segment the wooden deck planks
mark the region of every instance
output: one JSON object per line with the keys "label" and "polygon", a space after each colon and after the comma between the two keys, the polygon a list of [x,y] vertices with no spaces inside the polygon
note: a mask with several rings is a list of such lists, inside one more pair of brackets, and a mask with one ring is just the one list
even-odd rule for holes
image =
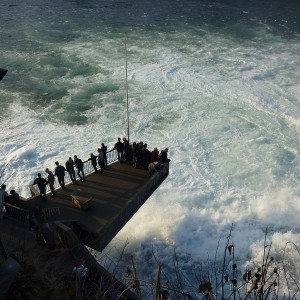
{"label": "wooden deck planks", "polygon": [[[138,190],[142,188],[149,178],[148,170],[136,169],[129,164],[116,162],[104,170],[103,174],[91,174],[86,177],[87,181],[83,182],[78,181],[79,185],[70,184],[66,186],[66,190],[58,189],[57,192],[57,197],[48,197],[47,204],[42,205],[48,207],[59,206],[61,211],[60,219],[67,220],[75,220],[85,225],[92,232],[97,233],[114,218],[118,216],[131,200]],[[78,208],[72,203],[71,194],[77,191],[93,197],[93,205],[85,211]],[[34,199],[38,202],[40,200]]]}

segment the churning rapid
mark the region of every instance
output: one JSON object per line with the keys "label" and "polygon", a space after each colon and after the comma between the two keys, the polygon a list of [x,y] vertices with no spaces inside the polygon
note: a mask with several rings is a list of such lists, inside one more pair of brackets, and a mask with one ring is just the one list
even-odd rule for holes
{"label": "churning rapid", "polygon": [[300,4],[296,1],[245,1],[155,0],[107,1],[101,0],[77,1],[37,0],[21,1],[2,0],[0,5],[1,39],[0,67],[10,70],[0,84],[1,150],[1,163],[9,162],[5,178],[8,189],[14,188],[24,196],[29,196],[28,186],[38,172],[48,167],[53,170],[55,160],[64,161],[75,154],[83,158],[96,151],[102,141],[112,147],[118,136],[126,136],[124,35],[127,31],[130,140],[147,142],[150,149],[168,147],[171,161],[169,177],[111,243],[103,261],[113,252],[120,254],[128,237],[129,244],[125,249],[123,260],[134,254],[140,277],[152,282],[155,275],[157,258],[171,278],[174,274],[174,248],[179,258],[179,264],[186,277],[192,276],[190,271],[208,260],[213,261],[218,247],[217,260],[221,259],[227,237],[232,227],[231,239],[234,243],[239,271],[261,262],[266,229],[268,243],[272,242],[272,252],[289,267],[296,278],[300,278],[300,257],[296,250],[290,246],[283,256],[287,241],[300,245],[300,190],[299,186],[300,172]]}

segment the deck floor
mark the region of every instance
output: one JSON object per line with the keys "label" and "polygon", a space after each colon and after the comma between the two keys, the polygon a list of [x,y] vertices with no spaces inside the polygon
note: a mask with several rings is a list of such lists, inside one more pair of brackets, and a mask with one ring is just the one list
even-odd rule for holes
{"label": "deck floor", "polygon": [[[114,218],[118,216],[121,212],[133,198],[137,191],[142,188],[149,178],[149,174],[146,170],[138,169],[129,164],[116,162],[108,166],[102,174],[91,174],[87,176],[85,182],[78,181],[78,185],[72,184],[67,184],[65,190],[58,189],[56,197],[48,197],[47,203],[42,205],[45,207],[60,207],[61,214],[59,219],[64,220],[75,220],[86,226],[90,232],[98,234],[104,226],[108,225]],[[75,206],[72,202],[71,195],[77,192],[93,197],[92,206],[85,211]],[[39,200],[34,200],[39,204]]]}

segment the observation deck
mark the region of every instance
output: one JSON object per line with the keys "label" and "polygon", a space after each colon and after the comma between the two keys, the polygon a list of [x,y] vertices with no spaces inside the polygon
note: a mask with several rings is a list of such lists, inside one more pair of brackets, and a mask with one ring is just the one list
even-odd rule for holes
{"label": "observation deck", "polygon": [[[120,163],[117,159],[117,154],[114,150],[108,153],[108,167],[104,169],[104,173],[94,173],[92,166],[90,161],[85,161],[84,166],[86,177],[86,181],[82,182],[78,180],[78,185],[71,183],[70,179],[66,176],[66,186],[64,190],[56,185],[56,197],[51,197],[47,193],[47,200],[44,204],[39,200],[39,196],[35,196],[26,200],[32,208],[36,203],[49,210],[58,208],[60,213],[48,217],[48,221],[54,221],[62,227],[65,225],[71,228],[83,244],[101,252],[145,202],[167,177],[169,172],[169,163],[165,163],[161,170],[150,177],[148,171],[143,169],[138,169],[128,163],[124,162]],[[85,210],[76,207],[72,201],[72,195],[79,194],[91,199],[91,206]]]}

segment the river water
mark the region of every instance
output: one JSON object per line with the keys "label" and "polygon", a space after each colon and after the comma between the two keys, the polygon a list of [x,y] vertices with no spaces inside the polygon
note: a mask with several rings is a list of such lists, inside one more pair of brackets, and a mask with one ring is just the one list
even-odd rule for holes
{"label": "river water", "polygon": [[5,177],[9,189],[14,188],[24,196],[29,196],[28,186],[38,172],[48,167],[53,170],[55,160],[65,161],[71,154],[86,157],[103,142],[112,147],[118,136],[126,136],[127,129],[125,109],[125,31],[127,39],[129,109],[130,119],[130,140],[147,142],[150,149],[168,147],[171,161],[169,177],[111,243],[101,259],[107,264],[120,254],[127,238],[129,242],[125,249],[122,261],[113,266],[121,275],[123,267],[130,263],[130,254],[134,255],[140,277],[151,282],[155,278],[157,259],[163,266],[168,278],[174,279],[174,249],[179,258],[179,267],[189,283],[185,288],[193,295],[199,283],[190,272],[215,259],[222,261],[226,238],[231,233],[230,240],[235,246],[235,254],[240,272],[262,262],[265,233],[272,252],[280,262],[286,263],[294,277],[299,278],[300,256],[290,242],[300,245],[300,191],[299,187],[300,171],[300,4],[296,1],[246,1],[155,0],[151,1],[55,0],[2,0],[0,5],[1,39],[0,67],[9,70],[0,87],[0,118],[1,163],[9,162]]}

